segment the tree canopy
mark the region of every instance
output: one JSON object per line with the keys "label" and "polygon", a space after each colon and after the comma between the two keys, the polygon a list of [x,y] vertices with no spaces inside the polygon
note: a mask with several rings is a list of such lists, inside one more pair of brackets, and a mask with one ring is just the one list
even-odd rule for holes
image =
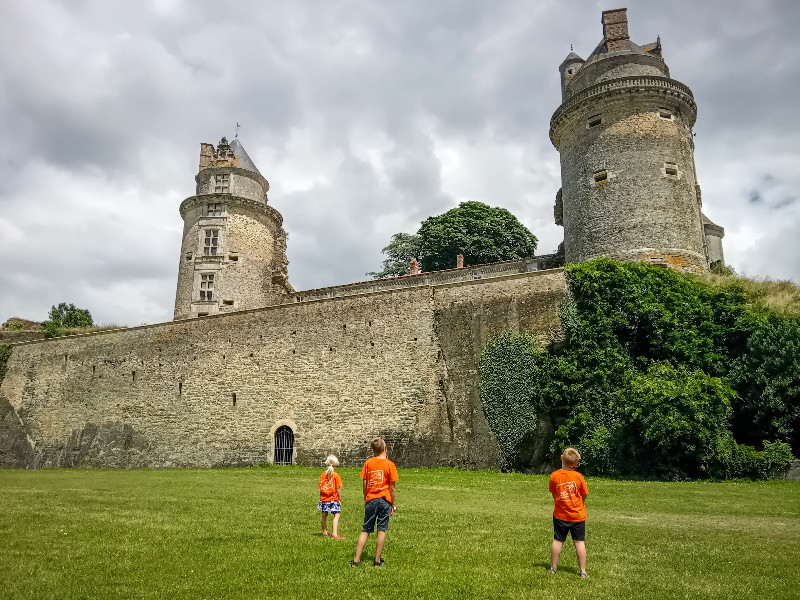
{"label": "tree canopy", "polygon": [[419,235],[403,233],[398,233],[393,235],[389,244],[382,249],[382,253],[387,257],[382,263],[382,269],[377,272],[369,272],[368,275],[374,278],[380,278],[405,275],[409,274],[409,264],[411,259],[420,259],[421,244]]}
{"label": "tree canopy", "polygon": [[413,257],[421,261],[421,271],[432,271],[455,268],[458,254],[464,255],[464,266],[475,265],[527,257],[534,254],[539,240],[508,210],[474,201],[468,201],[440,215],[431,217],[422,222],[416,235],[403,233],[393,235],[390,244],[381,251],[387,256],[381,271],[367,274],[376,278],[409,274],[409,262]]}
{"label": "tree canopy", "polygon": [[48,320],[44,322],[45,328],[45,337],[56,337],[63,334],[64,330],[74,328],[89,327],[93,326],[93,320],[88,309],[83,309],[76,307],[73,303],[68,304],[63,302],[57,305],[52,307],[48,316]]}

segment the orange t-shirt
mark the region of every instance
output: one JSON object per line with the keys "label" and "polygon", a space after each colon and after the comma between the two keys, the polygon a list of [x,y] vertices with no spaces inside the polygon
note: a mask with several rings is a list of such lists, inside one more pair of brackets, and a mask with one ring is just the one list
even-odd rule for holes
{"label": "orange t-shirt", "polygon": [[588,493],[588,488],[583,475],[576,471],[562,468],[553,472],[550,477],[549,490],[554,496],[554,517],[563,521],[578,522],[586,520],[586,512],[584,500]]}
{"label": "orange t-shirt", "polygon": [[386,458],[372,457],[365,462],[361,472],[361,478],[365,480],[367,485],[367,491],[365,502],[382,497],[391,503],[391,497],[389,492],[390,484],[398,480],[398,476],[395,464],[390,460]]}
{"label": "orange t-shirt", "polygon": [[327,477],[327,471],[321,475],[318,484],[320,491],[320,502],[328,502],[335,501],[340,502],[340,497],[338,490],[342,485],[342,481],[338,473],[334,472],[330,478]]}

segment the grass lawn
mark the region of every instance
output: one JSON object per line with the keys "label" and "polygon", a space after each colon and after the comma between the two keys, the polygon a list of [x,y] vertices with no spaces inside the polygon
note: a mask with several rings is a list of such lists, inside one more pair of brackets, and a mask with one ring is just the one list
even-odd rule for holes
{"label": "grass lawn", "polygon": [[358,469],[339,469],[344,481],[341,531],[346,540],[327,540],[320,535],[316,482],[322,469],[273,467],[269,468],[196,470],[0,470],[0,598],[28,599],[195,598],[296,598],[330,600],[354,598],[534,598],[538,599],[667,598],[800,598],[800,483],[783,481],[744,483],[644,483],[589,479],[587,538],[589,580],[579,580],[572,542],[566,542],[558,575],[548,576],[552,505],[545,476],[450,470],[401,470],[398,485],[398,515],[391,520],[383,569],[373,569],[374,535],[357,570],[349,567],[363,515]]}

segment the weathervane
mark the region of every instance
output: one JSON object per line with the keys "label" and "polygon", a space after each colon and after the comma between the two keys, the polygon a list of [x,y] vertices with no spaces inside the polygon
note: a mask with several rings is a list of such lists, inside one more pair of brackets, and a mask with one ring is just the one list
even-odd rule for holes
{"label": "weathervane", "polygon": [[235,132],[235,139],[238,139],[238,135],[240,127],[240,125],[237,121],[236,123]]}

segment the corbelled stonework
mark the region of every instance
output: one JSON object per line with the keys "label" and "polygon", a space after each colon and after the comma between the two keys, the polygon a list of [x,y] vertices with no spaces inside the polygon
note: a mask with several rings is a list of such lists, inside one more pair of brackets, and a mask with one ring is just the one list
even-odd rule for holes
{"label": "corbelled stonework", "polygon": [[723,229],[714,225],[701,213],[701,198],[695,170],[693,132],[697,108],[690,88],[672,78],[662,57],[661,40],[640,47],[629,39],[626,8],[603,12],[603,39],[586,61],[572,51],[561,64],[562,102],[551,118],[550,139],[561,154],[562,186],[556,200],[555,221],[564,227],[565,261],[582,262],[601,256],[617,259],[652,262],[684,271],[701,271],[722,258],[721,241]]}

